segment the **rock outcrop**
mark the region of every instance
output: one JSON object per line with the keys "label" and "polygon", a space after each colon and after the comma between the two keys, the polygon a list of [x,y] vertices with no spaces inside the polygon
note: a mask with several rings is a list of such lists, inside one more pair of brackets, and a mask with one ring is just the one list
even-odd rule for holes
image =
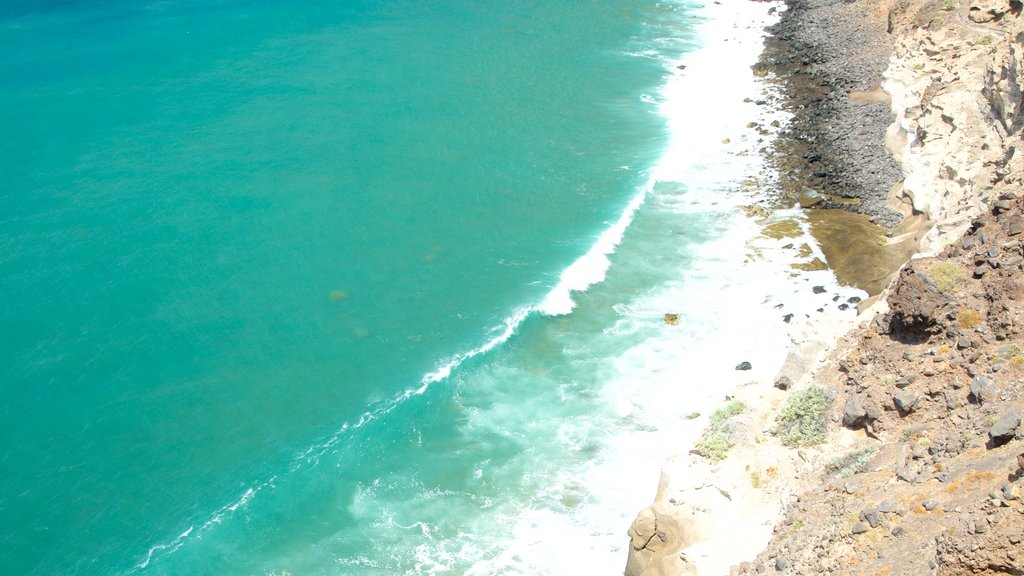
{"label": "rock outcrop", "polygon": [[[876,3],[894,40],[894,56],[884,76],[896,122],[887,130],[886,143],[901,165],[904,180],[893,188],[888,207],[926,222],[921,239],[922,254],[905,266],[883,296],[889,309],[852,334],[817,375],[816,382],[839,392],[833,436],[857,447],[846,454],[832,444],[819,449],[826,464],[789,507],[766,550],[754,561],[734,567],[734,574],[757,574],[787,566],[781,573],[1024,574],[1024,505],[1021,501],[1024,449],[1021,415],[1024,404],[1024,347],[1020,335],[1024,316],[1024,237],[1024,161],[1021,51],[1024,47],[1023,5],[1016,0],[899,0]],[[867,453],[864,463],[837,475],[831,462],[845,462]]]}
{"label": "rock outcrop", "polygon": [[[787,0],[789,9],[765,52],[762,68],[785,77],[794,114],[791,145],[779,151],[779,168],[791,167],[796,189],[813,189],[813,209],[841,207],[866,214],[889,229],[890,242],[911,242],[921,253],[904,266],[865,315],[862,326],[846,335],[824,363],[810,369],[813,382],[834,392],[828,443],[787,455],[767,440],[759,446],[752,476],[766,466],[765,454],[775,459],[781,471],[771,494],[787,501],[767,547],[752,561],[733,566],[734,574],[1024,574],[1024,337],[1024,62],[1024,5],[1018,0]],[[630,574],[691,574],[686,537],[671,546],[657,537],[665,524],[657,501],[631,528]],[[787,374],[784,391],[800,379]]]}

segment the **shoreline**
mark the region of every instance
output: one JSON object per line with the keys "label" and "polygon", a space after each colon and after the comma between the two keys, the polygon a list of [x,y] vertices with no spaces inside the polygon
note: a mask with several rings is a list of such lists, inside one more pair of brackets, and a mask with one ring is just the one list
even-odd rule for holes
{"label": "shoreline", "polygon": [[[728,399],[741,401],[748,409],[733,419],[731,436],[735,441],[726,459],[715,464],[693,450],[671,455],[664,464],[653,504],[641,511],[629,531],[631,543],[626,575],[721,574],[740,562],[752,559],[766,546],[791,497],[799,492],[813,466],[802,453],[782,446],[768,433],[790,390],[806,389],[840,340],[883,309],[875,301],[900,266],[916,251],[920,234],[897,229],[901,216],[887,207],[887,197],[901,175],[885,149],[884,134],[891,121],[888,97],[850,99],[850,92],[876,92],[890,55],[884,51],[863,50],[856,67],[837,56],[838,47],[864,30],[848,13],[861,7],[845,4],[826,7],[835,22],[847,24],[840,34],[822,25],[805,0],[789,0],[778,22],[766,29],[765,46],[753,70],[779,91],[781,99],[765,104],[789,111],[793,116],[761,153],[778,178],[771,192],[776,199],[767,210],[769,214],[796,203],[810,224],[811,232],[840,282],[866,290],[871,297],[861,303],[855,320],[827,312],[794,323],[789,333],[790,345],[785,359],[772,382],[752,381],[725,392]],[[859,167],[848,175],[841,166],[845,157],[870,150],[868,163],[882,164],[880,171]],[[876,20],[874,34],[885,34],[884,25]],[[878,182],[887,182],[884,195],[876,193]],[[827,133],[831,124],[839,125],[839,135]],[[895,232],[903,236],[897,243],[886,238]]]}
{"label": "shoreline", "polygon": [[[884,0],[838,5],[815,0],[787,0],[789,8],[772,31],[758,68],[763,75],[779,77],[794,119],[767,155],[782,178],[779,202],[800,201],[837,277],[869,288],[872,297],[859,304],[857,321],[845,324],[822,314],[792,329],[789,355],[775,382],[755,381],[730,391],[728,398],[743,405],[723,416],[731,447],[723,461],[712,462],[697,450],[670,456],[662,471],[655,500],[633,522],[627,575],[762,573],[827,573],[841,566],[861,565],[854,572],[896,567],[896,573],[957,573],[978,566],[1010,575],[1019,558],[1007,553],[999,538],[1021,539],[1010,519],[1021,496],[1024,453],[1013,463],[1024,429],[1018,429],[1024,394],[1015,363],[1024,288],[1016,279],[1024,259],[1024,244],[1015,238],[1024,231],[1019,189],[1024,167],[1015,151],[1021,126],[1012,96],[1024,81],[1016,71],[1008,75],[1003,40],[1024,27],[1009,7],[994,3],[987,13],[955,3],[942,8],[914,2],[890,5]],[[785,401],[813,384],[834,399],[821,414],[828,440],[798,449],[786,448],[770,433]],[[974,276],[937,289],[930,278],[933,269],[968,271],[974,262]],[[917,515],[937,507],[926,495],[954,494],[938,507],[960,514],[940,521]],[[829,473],[832,463],[859,455],[850,481]],[[906,321],[925,314],[927,332],[907,334]],[[981,383],[995,381],[999,392],[982,400]],[[857,540],[880,524],[892,534]],[[942,536],[948,523],[963,524],[963,532]],[[985,560],[961,553],[970,544]],[[969,397],[964,389],[961,378],[974,379]],[[934,89],[937,77],[952,87]],[[1009,466],[1009,484],[999,479]]]}
{"label": "shoreline", "polygon": [[[788,332],[789,347],[778,369],[717,392],[728,399],[742,401],[749,409],[732,421],[732,437],[739,438],[723,462],[713,463],[686,446],[669,456],[662,469],[653,504],[641,511],[629,530],[630,544],[626,575],[713,574],[726,573],[732,565],[755,556],[766,544],[789,496],[806,471],[799,455],[768,440],[766,430],[789,392],[781,388],[799,388],[806,385],[814,371],[839,340],[865,318],[843,313],[844,308],[819,309],[817,313],[794,319]],[[758,220],[764,237],[785,240],[787,235],[773,236],[772,226],[793,221],[792,206],[797,205],[797,222],[802,221],[830,260],[834,247],[848,247],[848,239],[834,237],[833,243],[813,231],[817,216],[826,216],[826,224],[839,222],[845,230],[858,229],[863,242],[871,241],[879,249],[869,256],[870,265],[852,271],[857,289],[878,284],[880,276],[886,280],[899,266],[888,262],[880,274],[876,255],[884,253],[891,263],[895,251],[885,242],[883,229],[866,221],[876,215],[857,214],[844,210],[799,210],[812,173],[800,167],[795,178],[786,170],[806,158],[807,116],[820,117],[820,111],[807,105],[815,95],[788,85],[781,71],[792,62],[767,63],[773,53],[765,47],[753,69],[771,94],[756,103],[761,107],[793,115],[792,119],[774,132],[756,124],[750,126],[771,139],[769,147],[759,150],[765,165],[776,176],[757,183],[766,187],[758,204],[746,210]],[[782,11],[781,21],[765,29],[765,43],[772,43],[770,32],[785,28],[792,19],[791,7]],[[875,133],[859,134],[861,145],[868,138],[881,144],[886,124],[875,123]],[[772,387],[772,383],[788,380],[786,387]],[[816,269],[792,266],[805,274]]]}

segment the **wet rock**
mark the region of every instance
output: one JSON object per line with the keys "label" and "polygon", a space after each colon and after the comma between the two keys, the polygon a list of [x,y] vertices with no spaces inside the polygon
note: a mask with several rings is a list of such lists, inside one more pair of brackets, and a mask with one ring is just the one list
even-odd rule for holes
{"label": "wet rock", "polygon": [[663,318],[666,325],[674,326],[677,325],[679,321],[679,313],[665,313]]}
{"label": "wet rock", "polygon": [[826,289],[822,286],[813,286],[812,290],[814,294],[821,294],[826,292]]}
{"label": "wet rock", "polygon": [[752,369],[752,366],[750,362],[746,361],[740,363],[735,366],[735,369],[739,371],[747,371]]}

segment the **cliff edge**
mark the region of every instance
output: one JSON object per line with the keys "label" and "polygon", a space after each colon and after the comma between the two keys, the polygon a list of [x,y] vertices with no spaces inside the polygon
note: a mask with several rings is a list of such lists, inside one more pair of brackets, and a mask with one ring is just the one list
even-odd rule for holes
{"label": "cliff edge", "polygon": [[809,185],[825,193],[807,207],[851,209],[880,224],[895,254],[876,301],[863,303],[858,327],[850,331],[824,317],[794,330],[792,358],[775,381],[742,386],[711,420],[711,429],[727,432],[728,454],[701,447],[668,460],[655,503],[633,523],[627,575],[690,574],[1024,574],[1024,340],[1024,181],[1023,6],[1019,0],[859,0],[837,3],[818,0],[792,0],[765,53],[763,65],[785,79],[794,116],[791,145],[779,148],[797,188]]}

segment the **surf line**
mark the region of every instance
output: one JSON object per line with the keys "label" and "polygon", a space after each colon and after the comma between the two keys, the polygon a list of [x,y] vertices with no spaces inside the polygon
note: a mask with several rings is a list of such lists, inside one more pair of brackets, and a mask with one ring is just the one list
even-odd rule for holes
{"label": "surf line", "polygon": [[[422,377],[417,387],[408,388],[360,415],[354,422],[346,422],[326,440],[310,447],[295,456],[289,468],[289,473],[297,473],[304,468],[316,466],[322,457],[340,444],[348,434],[386,416],[411,398],[425,394],[431,386],[446,380],[466,361],[485,354],[511,339],[526,319],[535,312],[545,316],[559,316],[571,314],[575,306],[573,295],[603,281],[610,266],[609,257],[620,243],[635,214],[653,188],[655,180],[652,176],[636,193],[615,222],[603,231],[588,251],[576,260],[560,274],[558,283],[537,305],[520,307],[504,320],[499,333],[480,346],[455,355]],[[176,552],[191,539],[200,537],[211,528],[222,523],[237,511],[250,503],[263,489],[276,487],[277,475],[246,489],[239,498],[219,508],[198,527],[193,524],[165,543],[158,543],[149,548],[143,559],[123,574],[134,574],[149,567],[151,563]]]}

